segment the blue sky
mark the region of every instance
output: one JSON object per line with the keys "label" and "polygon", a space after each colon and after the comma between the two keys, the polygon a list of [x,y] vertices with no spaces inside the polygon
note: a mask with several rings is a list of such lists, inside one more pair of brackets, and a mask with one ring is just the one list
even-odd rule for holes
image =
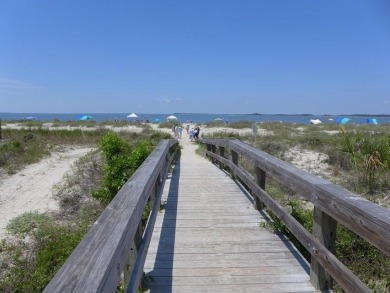
{"label": "blue sky", "polygon": [[84,113],[105,112],[171,113],[176,112],[293,114],[297,113],[326,114],[351,114],[355,113],[390,114],[390,0],[329,0],[325,1],[305,0],[235,0],[159,0],[142,1],[120,0],[115,1],[27,0],[0,0],[0,112]]}

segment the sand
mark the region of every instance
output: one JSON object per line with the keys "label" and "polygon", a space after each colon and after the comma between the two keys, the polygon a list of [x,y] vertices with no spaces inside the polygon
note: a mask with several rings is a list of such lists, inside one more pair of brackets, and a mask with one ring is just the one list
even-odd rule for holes
{"label": "sand", "polygon": [[[58,209],[58,202],[53,198],[52,193],[53,187],[61,182],[75,161],[89,152],[91,148],[69,148],[61,152],[53,153],[50,157],[45,159],[38,163],[27,166],[21,171],[15,174],[2,177],[0,183],[0,239],[4,238],[6,234],[6,227],[10,220],[24,213],[34,211],[41,212],[54,211]],[[329,172],[326,162],[326,155],[297,148],[293,148],[287,154],[288,159],[296,166],[317,175],[326,174]],[[253,130],[251,128],[241,129],[233,129],[222,127],[212,127],[208,128],[204,125],[200,125],[201,132],[201,136],[218,132],[236,133],[241,135],[252,134]],[[141,132],[142,128],[130,125],[122,127],[106,127],[116,131]],[[185,129],[183,129],[182,138],[178,140],[185,145],[191,143]],[[173,135],[171,129],[163,128],[158,128],[158,125],[152,124],[153,129],[165,132]],[[272,133],[260,128],[258,128],[258,135],[272,135]],[[21,128],[21,125],[11,124],[4,127]],[[49,124],[45,125],[48,129],[59,129],[59,127],[53,127]],[[77,127],[64,126],[60,128],[70,130]],[[81,130],[92,130],[92,127],[86,127]],[[192,123],[189,127],[196,127]]]}
{"label": "sand", "polygon": [[91,148],[70,148],[62,152],[53,153],[50,157],[39,162],[28,166],[21,171],[15,174],[3,177],[0,182],[0,239],[4,238],[6,234],[6,227],[10,220],[24,213],[33,211],[42,212],[53,211],[58,209],[58,203],[52,196],[52,189],[54,185],[60,183],[66,173],[70,171],[73,164],[77,159],[91,151]]}

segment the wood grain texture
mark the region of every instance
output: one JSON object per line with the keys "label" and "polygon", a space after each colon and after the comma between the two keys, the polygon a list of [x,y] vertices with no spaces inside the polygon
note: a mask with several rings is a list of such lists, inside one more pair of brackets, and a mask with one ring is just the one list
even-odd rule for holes
{"label": "wood grain texture", "polygon": [[256,211],[253,206],[253,198],[216,166],[195,154],[196,145],[184,144],[180,161],[175,168],[170,182],[166,184],[163,195],[164,209],[158,214],[149,250],[145,264],[146,284],[151,292],[316,292],[310,283],[309,266],[292,244],[281,235],[272,233],[260,227],[260,223],[265,221],[263,212]]}
{"label": "wood grain texture", "polygon": [[369,242],[388,255],[390,255],[390,214],[389,210],[371,202],[323,179],[315,176],[285,162],[269,155],[251,146],[239,141],[229,141],[229,147],[239,154],[245,157],[268,174],[290,188],[298,192],[327,214]]}
{"label": "wood grain texture", "polygon": [[325,268],[348,292],[370,292],[370,290],[332,254],[334,247],[335,228],[337,220],[389,255],[389,232],[390,214],[388,209],[383,208],[333,184],[308,173],[239,141],[229,141],[229,146],[233,151],[244,157],[266,173],[292,189],[299,192],[313,203],[319,214],[325,216],[326,220],[322,227],[316,226],[314,230],[319,241],[309,234],[265,192],[248,172],[230,161],[215,154],[209,154],[213,159],[221,162],[230,168],[232,172],[238,177],[282,220],[290,230],[310,252],[315,259],[312,263],[316,272],[312,272],[312,280],[316,286],[324,288],[331,283],[331,279],[321,267]]}
{"label": "wood grain texture", "polygon": [[114,292],[117,285],[130,249],[134,241],[134,237],[138,229],[144,207],[159,175],[165,163],[170,146],[177,143],[173,141],[163,140],[126,183],[107,207],[59,271],[45,289],[44,292]]}

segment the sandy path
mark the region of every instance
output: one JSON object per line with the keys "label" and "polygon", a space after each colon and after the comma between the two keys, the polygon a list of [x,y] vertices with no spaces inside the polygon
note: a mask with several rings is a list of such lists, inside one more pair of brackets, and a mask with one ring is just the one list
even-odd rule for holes
{"label": "sandy path", "polygon": [[80,148],[78,149],[70,149],[64,152],[52,154],[49,158],[43,160],[38,163],[27,166],[25,169],[13,175],[3,178],[0,183],[0,239],[4,238],[6,231],[6,226],[11,219],[26,212],[34,211],[43,212],[59,209],[56,201],[52,196],[52,187],[61,181],[64,175],[70,170],[73,163],[79,158],[89,152],[92,148]]}

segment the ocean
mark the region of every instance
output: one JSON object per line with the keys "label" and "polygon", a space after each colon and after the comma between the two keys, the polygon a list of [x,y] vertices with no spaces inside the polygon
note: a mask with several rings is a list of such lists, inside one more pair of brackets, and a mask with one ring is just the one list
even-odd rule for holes
{"label": "ocean", "polygon": [[86,115],[91,116],[91,120],[99,122],[119,120],[123,121],[136,120],[148,120],[153,122],[157,119],[164,122],[168,116],[173,115],[177,117],[179,122],[185,122],[190,121],[196,123],[212,122],[214,119],[219,118],[228,122],[246,121],[257,122],[279,122],[301,124],[310,124],[310,119],[318,119],[325,123],[331,122],[330,118],[334,119],[334,121],[339,117],[346,117],[351,119],[349,123],[362,124],[366,124],[368,118],[376,118],[379,124],[390,124],[390,115],[385,117],[346,115],[347,116],[313,115],[288,115],[266,114],[211,114],[189,113],[158,114],[138,113],[137,112],[138,118],[127,118],[128,113],[69,113],[65,114],[61,113],[0,113],[0,119],[5,120],[20,120],[33,119],[40,121],[53,121],[57,120],[62,121],[74,121],[79,120],[81,116]]}

